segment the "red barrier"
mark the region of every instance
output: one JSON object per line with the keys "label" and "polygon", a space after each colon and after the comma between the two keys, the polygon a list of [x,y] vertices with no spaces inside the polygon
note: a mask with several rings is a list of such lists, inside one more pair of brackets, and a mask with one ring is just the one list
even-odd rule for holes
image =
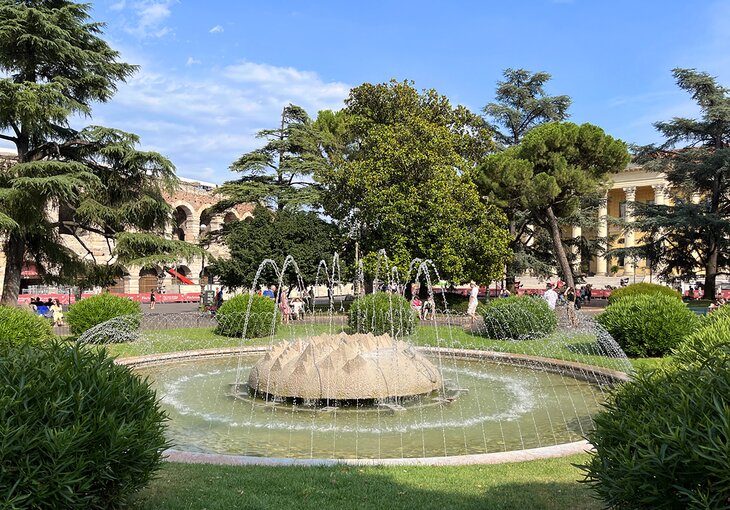
{"label": "red barrier", "polygon": [[[41,294],[37,295],[23,294],[18,297],[18,304],[26,305],[30,303],[30,300],[38,297],[44,302],[51,298],[53,300],[58,299],[62,305],[74,304],[75,300],[75,296],[67,294]],[[195,303],[200,301],[200,293],[175,293],[171,294],[156,294],[156,303],[167,303],[190,302]],[[141,294],[129,294],[111,293],[114,295],[126,298],[143,303],[149,303],[150,297],[149,293]],[[85,293],[80,297],[85,298],[95,295],[91,293]]]}

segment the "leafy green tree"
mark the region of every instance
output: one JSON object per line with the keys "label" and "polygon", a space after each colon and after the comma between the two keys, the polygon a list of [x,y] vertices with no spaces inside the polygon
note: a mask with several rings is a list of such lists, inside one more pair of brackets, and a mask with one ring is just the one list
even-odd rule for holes
{"label": "leafy green tree", "polygon": [[345,109],[347,141],[339,143],[341,150],[315,177],[325,189],[323,204],[327,214],[339,221],[344,230],[352,233],[352,240],[360,243],[366,264],[374,260],[378,251],[385,248],[390,259],[405,268],[412,257],[432,259],[442,271],[442,277],[457,281],[472,280],[488,281],[499,275],[508,254],[504,216],[495,207],[483,205],[471,177],[477,161],[494,148],[484,121],[462,106],[452,107],[447,98],[430,89],[420,93],[408,82],[391,82],[383,84],[364,84],[351,90]]}
{"label": "leafy green tree", "polygon": [[[211,266],[212,271],[220,276],[221,283],[228,287],[247,287],[251,286],[259,266],[264,259],[273,259],[280,265],[287,255],[292,255],[296,261],[303,279],[305,283],[314,283],[319,260],[328,260],[340,245],[340,237],[337,228],[321,219],[315,212],[305,212],[287,209],[275,212],[259,204],[254,211],[252,217],[225,226],[222,237],[230,252],[230,260],[216,260]],[[276,277],[268,267],[262,275],[260,283],[271,283],[276,281]],[[292,285],[297,283],[295,272],[292,267],[286,276],[288,284]]]}
{"label": "leafy green tree", "polygon": [[[0,0],[0,70],[6,75],[0,79],[0,139],[12,142],[17,147],[18,163],[0,172],[0,234],[4,236],[6,263],[2,304],[15,304],[19,290],[21,269],[25,260],[32,259],[40,273],[49,279],[59,281],[81,277],[107,280],[121,269],[117,263],[102,269],[87,258],[81,259],[64,245],[61,233],[71,235],[84,247],[84,233],[95,233],[106,237],[113,248],[116,233],[133,230],[162,230],[171,211],[161,194],[174,184],[174,166],[160,154],[136,151],[137,136],[97,126],[77,131],[68,126],[68,118],[77,115],[90,115],[92,102],[109,100],[115,91],[117,81],[123,81],[136,70],[136,66],[118,62],[118,54],[99,37],[104,24],[89,21],[89,5],[60,0],[22,2]],[[131,263],[143,254],[126,251],[128,259],[118,258],[118,263]],[[56,204],[60,210],[58,219],[49,217],[48,210]]]}
{"label": "leafy green tree", "polygon": [[[591,198],[596,198],[605,187],[607,174],[621,169],[630,161],[626,144],[607,135],[598,127],[588,124],[559,123],[555,122],[536,127],[527,134],[520,144],[488,158],[484,168],[489,182],[499,190],[503,181],[514,190],[515,196],[510,198],[517,208],[524,208],[530,212],[529,222],[544,228],[550,234],[553,252],[561,271],[569,287],[574,285],[572,270],[561,236],[561,220],[568,219],[570,223],[580,213],[582,203]],[[524,184],[520,188],[517,184],[517,178]]]}
{"label": "leafy green tree", "polygon": [[[676,68],[673,73],[679,87],[688,92],[701,108],[700,119],[674,118],[670,121],[654,123],[656,129],[666,137],[666,142],[660,147],[652,146],[642,147],[636,160],[645,163],[646,168],[663,170],[670,185],[670,205],[635,204],[635,229],[646,233],[636,249],[639,256],[649,257],[653,261],[660,261],[658,268],[663,276],[670,278],[678,273],[687,276],[695,276],[700,268],[705,272],[704,293],[711,297],[715,295],[717,274],[730,268],[729,240],[730,236],[730,91],[717,83],[716,78],[693,69]],[[691,199],[694,194],[700,198],[697,204]],[[674,149],[678,144],[686,144],[684,148]]]}
{"label": "leafy green tree", "polygon": [[[505,267],[505,278],[508,289],[514,293],[515,277],[529,269],[538,274],[549,275],[553,270],[555,258],[547,247],[550,243],[543,230],[533,223],[524,191],[524,183],[530,178],[532,169],[528,162],[501,158],[486,158],[476,173],[475,179],[481,195],[502,209],[508,217],[510,236],[510,248],[514,255]],[[503,73],[505,80],[497,83],[496,101],[485,106],[483,112],[492,121],[487,124],[494,131],[497,142],[504,147],[519,144],[527,132],[536,126],[548,122],[566,120],[571,100],[569,96],[546,96],[544,89],[545,83],[551,79],[550,74],[543,72],[532,73],[523,69],[506,69]]]}
{"label": "leafy green tree", "polygon": [[318,190],[309,176],[324,163],[320,147],[320,140],[305,109],[289,103],[282,111],[279,127],[260,131],[257,136],[268,141],[264,146],[243,155],[231,165],[231,169],[242,174],[240,179],[226,183],[220,189],[221,195],[225,196],[220,205],[223,209],[238,204],[264,201],[271,208],[281,210],[288,206],[295,208],[305,205],[312,205],[318,203]]}

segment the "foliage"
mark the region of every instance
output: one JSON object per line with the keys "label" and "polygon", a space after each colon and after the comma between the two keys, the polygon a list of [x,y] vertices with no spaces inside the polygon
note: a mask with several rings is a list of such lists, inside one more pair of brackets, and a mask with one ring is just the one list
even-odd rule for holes
{"label": "foliage", "polygon": [[[520,144],[489,157],[480,168],[482,189],[510,211],[529,211],[529,215],[520,217],[521,225],[533,224],[545,229],[551,235],[552,251],[562,274],[569,286],[574,286],[571,268],[562,239],[561,222],[567,225],[581,224],[581,209],[590,204],[595,204],[605,188],[608,173],[622,170],[629,161],[627,147],[623,142],[605,134],[599,127],[588,124],[578,125],[571,123],[552,122],[535,127],[524,138]],[[513,239],[518,235],[525,235],[527,231],[515,231]]]}
{"label": "foliage", "polygon": [[609,305],[604,312],[597,317],[598,322],[606,328],[627,355],[639,357],[662,356],[667,354],[689,334],[699,327],[700,319],[680,300],[673,296],[662,294],[637,294],[623,297]]}
{"label": "foliage", "polygon": [[[92,101],[108,101],[116,90],[116,83],[130,77],[137,67],[117,61],[119,54],[98,37],[104,25],[89,21],[90,5],[61,0],[52,2],[1,2],[0,10],[0,139],[14,143],[19,163],[0,173],[0,233],[4,238],[6,264],[2,300],[6,304],[16,304],[23,262],[33,260],[40,275],[47,281],[105,285],[121,274],[123,259],[105,268],[85,239],[86,234],[101,235],[110,242],[119,232],[162,231],[171,213],[162,193],[171,191],[175,181],[173,164],[157,153],[137,151],[138,137],[115,129],[93,126],[78,130],[70,127],[69,118],[90,115]],[[64,245],[61,235],[72,236],[85,252],[82,258]],[[57,206],[59,214],[55,218],[47,213]],[[106,271],[96,271],[101,265]]]}
{"label": "foliage", "polygon": [[517,145],[528,131],[537,125],[549,122],[566,120],[568,116],[567,111],[571,103],[570,96],[545,96],[544,84],[551,79],[551,75],[545,72],[532,73],[524,69],[514,69],[508,68],[503,71],[504,81],[497,82],[496,102],[487,104],[483,110],[486,116],[493,119],[493,123],[488,124],[495,134],[497,141],[505,146]]}
{"label": "foliage", "polygon": [[[662,262],[659,266],[660,274],[669,277],[677,273],[689,276],[696,275],[699,269],[705,273],[704,291],[707,296],[715,296],[715,283],[717,274],[730,268],[729,246],[730,232],[730,93],[727,88],[720,86],[713,76],[690,69],[675,68],[673,74],[679,87],[690,94],[700,107],[701,119],[678,118],[653,124],[667,139],[661,147],[651,146],[640,148],[637,159],[646,169],[664,172],[670,185],[668,205],[635,204],[636,227],[646,233],[634,249],[638,255]],[[696,203],[691,199],[695,193],[701,199]],[[684,148],[674,149],[680,143],[686,144]]]}
{"label": "foliage", "polygon": [[[316,213],[286,210],[274,213],[260,204],[253,212],[253,217],[225,226],[223,238],[230,251],[231,258],[216,260],[211,266],[211,270],[219,276],[222,284],[230,288],[251,286],[260,264],[265,258],[283,262],[288,255],[293,256],[304,282],[314,282],[320,260],[330,258],[340,245],[338,232],[335,226],[322,220]],[[260,277],[259,283],[274,283],[278,281],[278,277],[268,265]],[[297,284],[296,273],[292,265],[285,276],[289,284]]]}
{"label": "foliage", "polygon": [[[73,335],[79,335],[96,326],[117,317],[132,317],[133,330],[139,326],[141,319],[141,307],[139,302],[110,294],[104,293],[83,299],[71,305],[65,316]],[[114,335],[97,335],[95,338],[98,343],[104,343],[112,339]]]}
{"label": "foliage", "polygon": [[135,375],[128,368],[114,363],[104,350],[90,351],[77,344],[69,345],[54,341],[43,346],[26,345],[0,349],[0,427],[0,456],[2,467],[0,479],[0,501],[3,507],[51,509],[59,508],[102,509],[119,507],[134,493],[144,487],[161,464],[163,450],[169,446],[163,434],[166,416],[160,409],[149,383]]}
{"label": "foliage", "polygon": [[497,208],[483,205],[471,177],[474,166],[492,147],[484,121],[462,106],[452,107],[447,98],[430,89],[420,93],[408,82],[392,82],[383,84],[364,84],[351,90],[344,112],[347,117],[346,129],[338,130],[350,139],[339,145],[344,152],[334,151],[329,164],[314,175],[324,189],[324,211],[340,223],[343,230],[351,233],[348,249],[359,242],[367,273],[374,268],[379,250],[385,249],[391,262],[405,273],[412,258],[431,259],[441,269],[443,278],[455,281],[488,281],[501,274],[508,252],[504,217]]}
{"label": "foliage", "polygon": [[348,325],[354,332],[363,333],[371,333],[378,335],[386,333],[394,337],[398,337],[414,333],[418,319],[418,313],[402,295],[384,292],[375,292],[361,297],[355,300],[349,308]]}
{"label": "foliage", "polygon": [[669,287],[661,285],[641,282],[629,285],[625,287],[614,289],[608,297],[608,305],[615,303],[615,302],[628,296],[643,295],[664,295],[676,298],[678,300],[682,301],[682,296],[675,290]]}
{"label": "foliage", "polygon": [[289,207],[295,209],[303,205],[310,205],[318,203],[318,191],[309,177],[315,169],[324,164],[324,160],[320,151],[320,141],[317,131],[305,110],[298,106],[290,104],[282,109],[280,127],[260,131],[256,137],[268,140],[264,146],[243,155],[231,165],[231,169],[241,173],[242,177],[238,180],[225,183],[218,192],[226,197],[218,206],[224,208],[243,203],[264,203],[273,209],[280,210]]}
{"label": "foliage", "polygon": [[726,321],[722,322],[723,339],[719,341],[713,332],[707,331],[693,335],[689,344],[680,348],[680,363],[652,371],[640,371],[633,380],[618,387],[608,401],[605,410],[595,418],[595,429],[588,437],[595,449],[590,462],[584,466],[587,481],[607,505],[613,508],[642,509],[726,509],[730,498],[730,456],[727,448],[730,426],[728,415],[730,388],[730,330]]}
{"label": "foliage", "polygon": [[275,303],[273,299],[263,296],[245,293],[234,297],[226,301],[216,313],[217,323],[215,333],[223,336],[243,338],[257,338],[275,334],[278,326],[279,320],[274,321]]}
{"label": "foliage", "polygon": [[40,344],[53,338],[52,328],[49,320],[30,311],[9,306],[0,306],[0,346],[5,346],[21,344],[26,342],[36,344]]}
{"label": "foliage", "polygon": [[555,331],[557,324],[557,316],[544,299],[530,296],[511,296],[509,297],[490,300],[482,310],[482,316],[484,320],[484,329],[482,334],[488,338],[503,339],[524,340],[546,336]]}

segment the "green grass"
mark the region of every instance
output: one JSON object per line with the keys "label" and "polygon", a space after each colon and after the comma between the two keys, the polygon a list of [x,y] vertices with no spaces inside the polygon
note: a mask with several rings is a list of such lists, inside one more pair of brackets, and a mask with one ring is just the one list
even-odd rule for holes
{"label": "green grass", "polygon": [[587,462],[587,454],[569,457],[511,464],[453,467],[360,467],[346,466],[324,467],[275,467],[166,464],[157,477],[134,501],[131,508],[136,510],[217,509],[308,509],[317,510],[347,508],[372,509],[598,509],[602,506],[592,498],[590,489],[576,481],[582,477],[581,471],[573,465]]}

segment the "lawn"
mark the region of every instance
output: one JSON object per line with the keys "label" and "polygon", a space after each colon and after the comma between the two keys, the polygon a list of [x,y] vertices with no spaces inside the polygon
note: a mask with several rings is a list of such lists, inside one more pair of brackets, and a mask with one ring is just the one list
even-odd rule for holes
{"label": "lawn", "polygon": [[587,462],[587,454],[569,457],[510,464],[454,467],[361,467],[347,466],[325,467],[279,467],[166,464],[152,483],[138,495],[130,508],[137,510],[218,509],[285,509],[320,510],[345,508],[374,509],[600,509],[602,504],[593,499],[589,488],[577,482],[582,476],[580,470],[573,465]]}

